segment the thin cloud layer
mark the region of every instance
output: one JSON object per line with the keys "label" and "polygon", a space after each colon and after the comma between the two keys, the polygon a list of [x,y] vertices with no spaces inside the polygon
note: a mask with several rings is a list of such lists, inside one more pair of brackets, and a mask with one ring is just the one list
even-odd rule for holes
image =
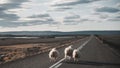
{"label": "thin cloud layer", "polygon": [[15,15],[17,14],[6,13],[2,11],[0,13],[0,18],[7,21],[7,20],[10,21],[14,21],[20,18],[18,17],[20,16]]}
{"label": "thin cloud layer", "polygon": [[49,14],[37,14],[39,15],[34,15],[27,17],[30,18],[41,18],[50,17]]}
{"label": "thin cloud layer", "polygon": [[17,14],[8,12],[8,10],[17,8],[21,8],[21,4],[25,2],[28,2],[28,0],[4,0],[4,3],[0,3],[0,19],[3,19],[1,20],[0,21],[0,26],[3,27],[12,27],[23,26],[23,24],[19,22],[14,22],[17,21],[18,21],[19,17],[20,18]]}
{"label": "thin cloud layer", "polygon": [[45,13],[46,14],[41,14],[29,16],[27,17],[31,22],[32,20],[31,24],[34,23],[32,24],[36,23],[41,24],[39,25],[44,24],[57,24],[52,18],[49,14]]}
{"label": "thin cloud layer", "polygon": [[8,0],[6,3],[0,4],[0,6],[6,9],[6,10],[10,9],[21,8],[21,4],[29,1],[27,0]]}
{"label": "thin cloud layer", "polygon": [[94,10],[97,12],[106,12],[111,13],[115,13],[120,11],[120,9],[112,7],[108,7],[102,6],[104,7],[99,7]]}
{"label": "thin cloud layer", "polygon": [[92,2],[99,1],[101,0],[54,0],[51,5],[54,6],[68,6],[80,4],[91,3]]}
{"label": "thin cloud layer", "polygon": [[80,16],[75,14],[74,14],[64,17],[64,21],[63,21],[65,25],[75,25],[79,23],[80,21]]}
{"label": "thin cloud layer", "polygon": [[57,7],[52,10],[54,11],[63,11],[72,9],[72,7]]}

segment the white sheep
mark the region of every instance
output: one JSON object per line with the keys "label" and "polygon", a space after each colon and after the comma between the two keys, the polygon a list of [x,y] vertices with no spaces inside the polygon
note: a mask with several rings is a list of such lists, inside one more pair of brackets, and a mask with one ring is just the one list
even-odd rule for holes
{"label": "white sheep", "polygon": [[74,61],[78,61],[80,57],[80,51],[78,49],[74,49],[73,52],[73,57]]}
{"label": "white sheep", "polygon": [[72,46],[68,46],[69,47],[65,48],[64,52],[65,56],[64,56],[66,60],[68,57],[69,61],[72,57],[73,49],[72,47],[74,45],[70,45]]}
{"label": "white sheep", "polygon": [[56,61],[59,56],[59,54],[58,50],[55,49],[57,48],[53,48],[49,53],[50,62],[51,61]]}

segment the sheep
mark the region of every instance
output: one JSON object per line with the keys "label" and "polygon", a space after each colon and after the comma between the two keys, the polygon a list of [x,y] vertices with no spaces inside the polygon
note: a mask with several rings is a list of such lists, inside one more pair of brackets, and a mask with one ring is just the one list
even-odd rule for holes
{"label": "sheep", "polygon": [[55,49],[57,48],[52,48],[52,49],[49,53],[50,62],[51,61],[56,61],[59,56],[59,54],[58,50]]}
{"label": "sheep", "polygon": [[70,45],[72,46],[68,46],[69,47],[65,48],[64,52],[65,56],[64,56],[66,60],[68,57],[69,61],[72,57],[73,49],[72,47],[74,45]]}
{"label": "sheep", "polygon": [[78,49],[74,49],[73,52],[73,57],[74,61],[78,61],[80,57],[80,53]]}

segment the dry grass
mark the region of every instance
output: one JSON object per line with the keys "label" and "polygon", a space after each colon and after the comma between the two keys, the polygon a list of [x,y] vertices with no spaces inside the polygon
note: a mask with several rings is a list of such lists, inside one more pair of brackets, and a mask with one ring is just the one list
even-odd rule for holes
{"label": "dry grass", "polygon": [[30,55],[38,52],[43,49],[45,49],[51,47],[46,44],[19,44],[21,45],[16,45],[4,46],[0,46],[0,53],[1,55],[5,55],[5,57],[1,60],[5,60],[3,61],[6,62],[14,60],[21,58],[23,58]]}

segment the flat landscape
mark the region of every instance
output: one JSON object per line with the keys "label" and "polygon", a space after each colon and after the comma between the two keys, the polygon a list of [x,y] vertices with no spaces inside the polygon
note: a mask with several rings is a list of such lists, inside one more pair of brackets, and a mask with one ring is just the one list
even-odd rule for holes
{"label": "flat landscape", "polygon": [[30,56],[31,56],[45,52],[50,50],[51,48],[56,47],[62,47],[62,45],[69,45],[73,42],[74,42],[79,39],[86,37],[87,36],[80,36],[76,38],[77,37],[71,36],[69,37],[64,37],[48,38],[28,38],[30,37],[26,38],[0,38],[0,55],[2,55],[6,56],[5,58],[1,58],[0,64],[1,63],[5,63],[11,61],[18,60],[16,59],[24,58]]}
{"label": "flat landscape", "polygon": [[[88,36],[84,35],[82,36],[73,36],[65,37],[67,36],[62,37],[46,38],[6,38],[1,38],[0,43],[1,41],[0,48],[0,55],[6,55],[6,56],[3,60],[5,61],[1,61],[0,68],[57,68],[81,68],[79,67],[85,68],[89,67],[90,68],[94,68],[92,67],[99,68],[119,68],[120,66],[120,47],[119,49],[120,42],[119,44],[120,39],[120,35],[94,35]],[[80,48],[81,56],[82,57],[78,60],[80,61],[75,62],[71,59],[70,61],[64,59],[64,51],[65,47],[70,46],[68,45],[73,45],[73,48]],[[59,59],[55,62],[50,62],[48,55],[48,54],[52,47],[53,48],[56,47],[60,53],[61,54]]]}

